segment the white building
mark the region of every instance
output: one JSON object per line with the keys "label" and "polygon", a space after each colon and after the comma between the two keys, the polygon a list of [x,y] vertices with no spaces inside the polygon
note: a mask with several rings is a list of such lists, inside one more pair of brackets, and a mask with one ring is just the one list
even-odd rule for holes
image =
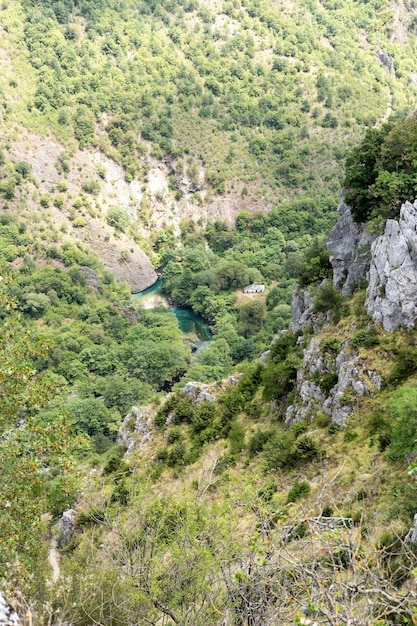
{"label": "white building", "polygon": [[256,284],[252,284],[247,286],[243,289],[244,293],[263,293],[265,290],[265,285]]}

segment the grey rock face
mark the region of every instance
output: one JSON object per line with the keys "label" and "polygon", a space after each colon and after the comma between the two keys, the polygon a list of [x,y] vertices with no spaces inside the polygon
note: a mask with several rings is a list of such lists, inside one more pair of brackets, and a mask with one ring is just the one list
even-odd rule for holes
{"label": "grey rock face", "polygon": [[131,411],[126,415],[120,428],[117,443],[126,446],[126,454],[130,454],[133,450],[142,448],[153,439],[152,431],[153,419],[155,412],[151,406],[144,406],[140,407],[132,407]]}
{"label": "grey rock face", "polygon": [[271,352],[271,350],[267,350],[260,355],[259,360],[261,364],[264,364],[266,361],[268,357]]}
{"label": "grey rock face", "polygon": [[331,313],[315,313],[314,308],[315,296],[308,290],[304,290],[297,286],[292,296],[291,311],[293,322],[288,326],[291,331],[296,332],[305,330],[308,326],[312,326],[314,330],[318,330],[323,324],[330,321]]}
{"label": "grey rock face", "polygon": [[375,240],[371,248],[372,257],[369,275],[369,282],[365,304],[368,313],[372,315],[374,322],[382,325],[386,331],[391,332],[402,325],[408,330],[414,328],[417,317],[417,201],[413,204],[407,202],[402,205],[399,220],[387,220],[384,234]]}
{"label": "grey rock face", "polygon": [[70,509],[63,513],[61,518],[58,523],[57,526],[59,533],[57,540],[57,544],[59,548],[64,548],[69,544],[73,537],[76,531],[76,510]]}
{"label": "grey rock face", "polygon": [[19,618],[17,614],[4,598],[0,592],[0,626],[19,626],[20,622]]}
{"label": "grey rock face", "polygon": [[189,399],[197,405],[203,404],[201,403],[205,401],[213,404],[216,400],[215,396],[208,392],[208,386],[202,383],[194,382],[189,382],[184,386],[183,392]]}
{"label": "grey rock face", "polygon": [[[355,399],[360,396],[372,393],[381,386],[381,378],[378,373],[368,369],[364,360],[357,355],[350,354],[345,346],[336,357],[327,353],[323,353],[319,338],[313,336],[309,345],[304,351],[303,368],[297,373],[297,384],[294,404],[288,407],[285,420],[287,425],[312,417],[320,411],[330,416],[331,420],[339,426],[343,426],[352,409]],[[335,375],[335,385],[329,390],[323,389],[320,385],[320,378],[330,374]]]}
{"label": "grey rock face", "polygon": [[98,291],[99,287],[99,281],[96,272],[89,267],[85,266],[81,266],[79,269],[80,273],[81,273],[85,276],[86,282],[90,288],[94,291]]}
{"label": "grey rock face", "polygon": [[340,217],[338,221],[327,239],[327,248],[331,254],[330,259],[333,269],[333,283],[335,288],[341,289],[343,295],[349,295],[358,287],[360,283],[366,276],[369,268],[370,258],[370,247],[371,243],[374,238],[369,233],[366,225],[354,223],[350,208],[344,202],[343,194],[338,209]]}
{"label": "grey rock face", "polygon": [[413,526],[409,531],[405,537],[404,540],[405,543],[417,543],[417,514],[415,514],[414,517],[413,522]]}
{"label": "grey rock face", "polygon": [[377,46],[376,55],[378,59],[381,63],[387,70],[389,74],[395,77],[396,76],[395,71],[393,60],[389,55],[386,50],[385,50],[378,47]]}

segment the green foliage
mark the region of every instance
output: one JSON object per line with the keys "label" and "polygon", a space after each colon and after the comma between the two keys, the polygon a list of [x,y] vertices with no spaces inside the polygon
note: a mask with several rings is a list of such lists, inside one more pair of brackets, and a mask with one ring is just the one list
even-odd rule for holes
{"label": "green foliage", "polygon": [[390,121],[378,129],[368,130],[366,135],[361,145],[351,151],[346,163],[346,177],[343,185],[348,189],[346,196],[346,202],[351,205],[353,218],[360,223],[380,216],[384,219],[397,217],[401,203],[408,199],[414,200],[416,189],[415,179],[416,169],[417,143],[417,117],[415,113],[401,118],[395,122]]}
{"label": "green foliage", "polygon": [[97,181],[93,181],[89,180],[90,181],[84,181],[82,184],[82,190],[86,193],[94,195],[98,194],[100,190],[100,185]]}
{"label": "green foliage", "polygon": [[129,225],[129,221],[128,217],[126,213],[122,208],[117,206],[112,206],[114,207],[110,207],[107,213],[107,221],[109,225],[114,227],[117,230],[124,232]]}
{"label": "green foliage", "polygon": [[304,435],[297,437],[300,433],[292,427],[291,428],[270,438],[262,447],[262,455],[264,459],[266,469],[271,470],[285,468],[297,467],[318,457],[320,451],[314,439],[309,435]]}
{"label": "green foliage", "polygon": [[263,449],[268,440],[272,437],[274,433],[270,429],[265,431],[260,431],[251,437],[248,443],[248,451],[250,458],[260,453]]}
{"label": "green foliage", "polygon": [[293,486],[288,493],[287,500],[288,503],[295,502],[305,497],[310,493],[311,489],[310,484],[305,481],[300,481],[296,480]]}
{"label": "green foliage", "polygon": [[328,394],[333,387],[337,384],[338,379],[338,375],[336,374],[328,373],[330,374],[325,374],[321,376],[318,376],[318,383],[323,392]]}
{"label": "green foliage", "polygon": [[313,308],[314,312],[319,312],[323,313],[329,311],[336,313],[340,310],[342,302],[342,297],[340,293],[336,290],[330,282],[325,282],[321,287],[315,299]]}
{"label": "green foliage", "polygon": [[239,310],[239,314],[238,318],[239,322],[239,327],[241,334],[246,337],[249,337],[257,333],[264,325],[266,318],[266,307],[261,301],[253,301],[242,305]]}
{"label": "green foliage", "polygon": [[417,388],[413,387],[400,387],[393,395],[388,404],[388,408],[390,413],[394,418],[391,442],[387,452],[390,459],[397,459],[406,456],[414,455],[416,451],[417,429]]}
{"label": "green foliage", "polygon": [[[67,421],[62,413],[51,420],[39,411],[52,401],[59,381],[52,375],[37,370],[36,362],[43,358],[48,346],[44,339],[28,331],[15,311],[15,306],[6,281],[0,282],[0,309],[3,313],[0,323],[0,474],[4,510],[0,518],[0,548],[2,556],[0,574],[4,579],[10,576],[10,564],[14,563],[13,569],[15,580],[19,585],[30,587],[42,582],[45,572],[38,572],[38,583],[31,581],[30,576],[43,552],[39,539],[41,531],[41,514],[51,506],[58,510],[65,490],[69,495],[68,471],[70,467],[69,455],[75,442],[70,439]],[[49,479],[52,471],[60,475],[60,485],[51,486]]]}
{"label": "green foliage", "polygon": [[401,346],[398,352],[395,363],[390,374],[389,379],[390,382],[397,383],[401,382],[417,370],[417,349],[411,345]]}
{"label": "green foliage", "polygon": [[370,328],[358,330],[353,336],[351,342],[352,347],[356,348],[362,346],[368,348],[379,344],[380,342],[376,327],[373,324]]}

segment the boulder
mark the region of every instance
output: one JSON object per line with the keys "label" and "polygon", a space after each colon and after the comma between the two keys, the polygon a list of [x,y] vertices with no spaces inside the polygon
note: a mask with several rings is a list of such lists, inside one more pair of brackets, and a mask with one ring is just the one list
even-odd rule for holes
{"label": "boulder", "polygon": [[80,266],[79,270],[81,274],[83,274],[86,280],[87,285],[94,291],[97,292],[99,289],[99,281],[97,275],[95,271],[89,267],[85,266]]}
{"label": "boulder", "polygon": [[[304,419],[312,417],[320,411],[328,415],[334,423],[340,426],[344,425],[352,410],[352,406],[357,397],[372,393],[381,386],[381,377],[377,372],[370,370],[366,363],[358,354],[352,355],[344,346],[336,356],[322,351],[321,342],[318,337],[313,337],[308,347],[304,349],[303,368],[297,372],[297,382],[294,403],[286,411],[285,421],[287,426]],[[334,385],[329,389],[320,387],[320,381],[325,375],[335,375]]]}
{"label": "boulder", "polygon": [[57,540],[57,544],[59,548],[65,548],[69,544],[73,537],[76,531],[76,510],[70,509],[63,513],[57,525],[58,531],[59,532]]}

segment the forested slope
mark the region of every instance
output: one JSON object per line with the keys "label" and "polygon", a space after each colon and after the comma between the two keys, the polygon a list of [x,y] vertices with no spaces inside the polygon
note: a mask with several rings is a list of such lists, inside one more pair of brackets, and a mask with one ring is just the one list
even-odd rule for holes
{"label": "forested slope", "polygon": [[[376,237],[387,217],[398,217],[401,201],[414,200],[416,189],[415,137],[416,47],[413,5],[387,2],[270,2],[265,0],[132,2],[92,1],[6,2],[1,4],[0,217],[0,480],[4,505],[0,514],[0,574],[2,587],[27,624],[155,624],[224,625],[303,624],[415,624],[415,544],[405,539],[416,509],[414,480],[417,349],[415,331],[383,332],[364,311],[364,282],[346,298],[335,287],[325,239],[336,219],[337,197],[344,183],[355,220]],[[165,296],[205,317],[213,336],[206,349],[194,355],[170,310],[143,310],[130,295],[157,280],[151,262],[160,271]],[[304,289],[310,322],[289,332],[291,293],[297,283]],[[61,575],[52,585],[48,554],[53,536],[59,540]],[[55,524],[68,509],[74,523],[67,534]],[[252,281],[266,286],[263,293],[246,295],[241,290]],[[343,419],[328,409],[336,395]],[[350,380],[342,377],[349,364],[356,368]]]}

